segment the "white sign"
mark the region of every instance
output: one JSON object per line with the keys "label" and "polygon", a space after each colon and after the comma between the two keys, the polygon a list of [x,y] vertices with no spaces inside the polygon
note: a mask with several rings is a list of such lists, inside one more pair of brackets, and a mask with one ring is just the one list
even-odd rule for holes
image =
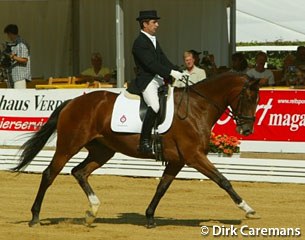
{"label": "white sign", "polygon": [[[94,91],[101,90],[103,89],[56,89],[48,90],[22,89],[2,89],[0,95],[0,144],[5,145],[21,145],[27,140],[29,136],[27,133],[35,131],[43,125],[54,110],[62,103],[66,100],[74,98]],[[114,92],[119,92],[121,89],[110,89]]]}

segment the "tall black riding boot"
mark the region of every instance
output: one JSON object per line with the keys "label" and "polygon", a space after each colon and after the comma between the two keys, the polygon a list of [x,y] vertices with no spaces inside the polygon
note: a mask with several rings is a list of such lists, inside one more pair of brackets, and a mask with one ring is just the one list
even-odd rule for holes
{"label": "tall black riding boot", "polygon": [[151,107],[149,107],[146,112],[142,127],[142,129],[140,139],[140,144],[138,150],[139,152],[146,153],[152,153],[152,148],[151,135],[152,129],[155,123],[157,117],[157,113],[155,113]]}

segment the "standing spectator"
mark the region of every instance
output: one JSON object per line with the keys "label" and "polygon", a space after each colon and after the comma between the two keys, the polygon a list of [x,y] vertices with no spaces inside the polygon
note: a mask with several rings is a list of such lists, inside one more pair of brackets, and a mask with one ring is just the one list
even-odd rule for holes
{"label": "standing spectator", "polygon": [[105,67],[103,67],[103,60],[101,54],[98,52],[94,53],[92,53],[91,58],[91,67],[88,68],[81,72],[81,76],[82,76],[85,78],[89,78],[89,80],[92,80],[109,81],[111,77],[111,72],[109,68]]}
{"label": "standing spectator", "polygon": [[[206,76],[205,70],[204,70],[200,68],[195,65],[196,59],[193,52],[189,51],[185,51],[183,56],[184,60],[184,65],[185,63],[186,68],[183,72],[187,74],[185,75],[189,75],[189,85],[191,85],[203,80],[207,77]],[[181,81],[177,80],[176,80],[173,85],[175,87],[185,87],[185,83]]]}
{"label": "standing spectator", "polygon": [[30,54],[30,50],[29,46],[24,39],[21,38],[18,34],[18,26],[14,24],[8,24],[4,29],[4,33],[6,33],[8,38],[11,42],[12,47],[11,48],[11,53],[10,57],[12,61],[12,64],[10,68],[10,73],[12,81],[10,88],[18,89],[26,89],[26,81],[31,81],[31,77]]}
{"label": "standing spectator", "polygon": [[251,69],[247,71],[247,75],[253,78],[258,79],[265,79],[266,83],[265,85],[270,86],[274,86],[275,84],[274,76],[271,70],[267,69],[265,69],[265,64],[267,61],[267,54],[264,52],[259,52],[256,54],[255,61],[256,63],[254,68]]}

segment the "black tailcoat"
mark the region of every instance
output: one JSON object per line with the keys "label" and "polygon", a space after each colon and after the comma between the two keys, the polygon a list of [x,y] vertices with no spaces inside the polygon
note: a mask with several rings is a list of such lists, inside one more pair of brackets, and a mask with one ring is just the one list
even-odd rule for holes
{"label": "black tailcoat", "polygon": [[128,89],[129,92],[137,94],[141,94],[145,89],[150,82],[154,77],[157,74],[166,79],[170,79],[170,73],[172,69],[178,70],[178,68],[171,63],[166,56],[162,50],[157,40],[156,49],[152,42],[145,34],[141,32],[139,36],[135,40],[133,45],[132,52],[137,70],[136,77],[131,83]]}

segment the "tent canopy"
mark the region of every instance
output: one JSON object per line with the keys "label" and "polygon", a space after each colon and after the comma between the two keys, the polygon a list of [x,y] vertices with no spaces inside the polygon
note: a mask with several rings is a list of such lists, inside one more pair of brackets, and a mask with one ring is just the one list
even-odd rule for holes
{"label": "tent canopy", "polygon": [[280,40],[285,41],[305,41],[305,7],[304,0],[295,0],[291,1],[283,0],[266,0],[262,1],[250,0],[236,0],[236,17],[237,27],[236,42],[251,42],[258,41],[256,42],[276,41]]}

